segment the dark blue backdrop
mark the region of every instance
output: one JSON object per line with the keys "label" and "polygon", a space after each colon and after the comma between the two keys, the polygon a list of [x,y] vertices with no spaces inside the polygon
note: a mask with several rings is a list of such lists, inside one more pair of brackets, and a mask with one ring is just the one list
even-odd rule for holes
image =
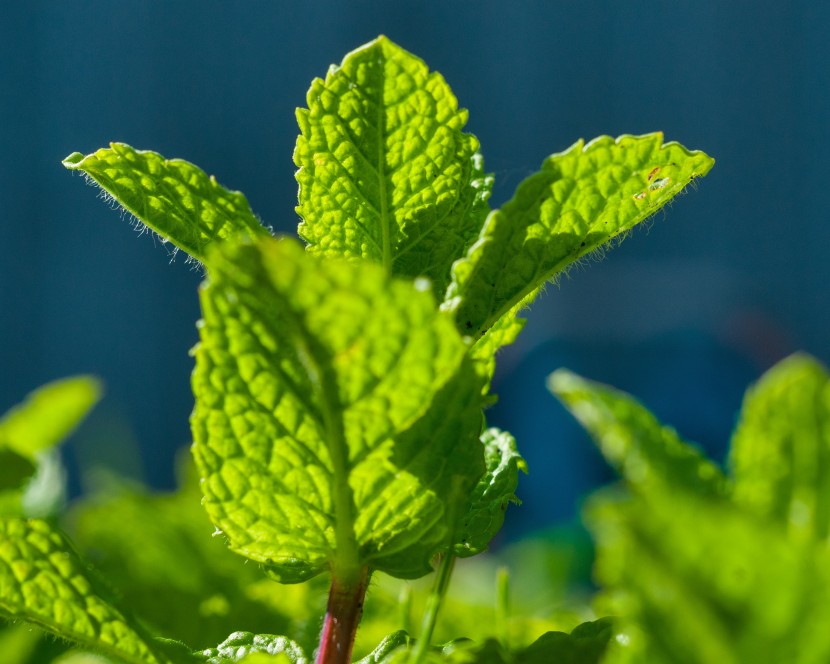
{"label": "dark blue backdrop", "polygon": [[788,352],[800,347],[828,360],[830,226],[822,193],[829,178],[830,5],[800,0],[787,2],[470,2],[253,2],[99,1],[6,3],[0,13],[0,377],[0,409],[9,406],[38,384],[69,373],[94,372],[106,381],[109,396],[72,443],[70,460],[91,458],[127,469],[140,454],[145,476],[158,487],[173,485],[173,451],[188,443],[190,347],[196,342],[198,274],[134,231],[59,163],[71,151],[89,152],[113,139],[188,159],[244,193],[265,222],[286,233],[295,227],[292,151],[296,132],[293,115],[311,80],[349,50],[383,32],[443,73],[470,114],[469,129],[481,139],[487,165],[497,176],[496,205],[550,153],[566,148],[578,137],[663,130],[667,137],[710,152],[719,162],[700,186],[598,263],[574,271],[536,305],[522,343],[505,354],[497,387],[503,396],[492,421],[515,430],[532,465],[515,531],[573,514],[576,497],[603,474],[592,450],[544,389],[543,376],[562,364],[636,393],[684,433],[721,454],[746,382]]}

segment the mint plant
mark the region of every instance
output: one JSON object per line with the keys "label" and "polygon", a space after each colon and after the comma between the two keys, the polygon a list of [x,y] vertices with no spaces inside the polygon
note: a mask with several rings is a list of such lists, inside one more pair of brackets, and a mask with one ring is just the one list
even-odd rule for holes
{"label": "mint plant", "polygon": [[747,393],[731,445],[727,473],[659,422],[642,406],[627,395],[560,370],[550,377],[550,388],[594,437],[606,458],[623,475],[625,489],[602,492],[588,509],[588,521],[598,544],[597,579],[606,588],[600,602],[604,611],[619,616],[606,663],[792,662],[800,664],[826,662],[830,656],[830,634],[826,629],[830,592],[830,559],[826,548],[830,510],[830,374],[815,359],[801,353],[786,359],[766,373]]}
{"label": "mint plant", "polygon": [[[349,661],[371,574],[413,579],[438,570],[418,638],[399,631],[385,639],[365,661],[597,661],[611,633],[608,621],[585,624],[569,635],[551,632],[526,648],[510,648],[504,639],[434,648],[429,642],[456,558],[480,554],[500,528],[524,464],[511,435],[486,426],[496,351],[515,340],[525,321],[518,315],[550,280],[589,253],[623,236],[711,168],[714,160],[655,134],[581,141],[547,159],[500,210],[488,207],[492,178],[485,173],[477,139],[463,131],[467,116],[440,75],[383,36],[351,53],[310,86],[306,107],[297,112],[300,131],[294,156],[299,186],[299,235],[306,243],[272,237],[240,193],[230,191],[192,164],[116,143],[88,155],[71,154],[63,165],[84,175],[140,222],[204,267],[206,277],[199,294],[202,311],[193,377],[193,453],[206,512],[229,548],[281,583],[294,584],[326,575],[331,583],[316,659],[319,664]],[[235,633],[216,648],[201,650],[155,637],[79,560],[62,534],[46,521],[12,520],[0,530],[2,610],[127,663],[259,662],[274,654],[295,663],[309,661],[306,649],[289,637]]]}

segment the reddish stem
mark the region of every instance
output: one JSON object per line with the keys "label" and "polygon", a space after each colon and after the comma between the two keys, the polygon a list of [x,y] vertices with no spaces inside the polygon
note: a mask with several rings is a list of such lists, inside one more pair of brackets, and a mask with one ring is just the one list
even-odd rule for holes
{"label": "reddish stem", "polygon": [[352,651],[357,628],[363,613],[363,603],[368,584],[368,567],[363,567],[356,578],[345,582],[333,577],[328,602],[327,610],[320,639],[320,644],[315,664],[350,664]]}

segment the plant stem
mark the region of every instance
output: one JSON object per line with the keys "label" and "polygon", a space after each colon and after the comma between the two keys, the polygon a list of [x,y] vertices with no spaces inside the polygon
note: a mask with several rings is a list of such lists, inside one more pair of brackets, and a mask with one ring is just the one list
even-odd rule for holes
{"label": "plant stem", "polygon": [[426,656],[434,630],[440,608],[447,591],[454,566],[456,558],[450,551],[442,555],[432,590],[427,599],[421,631],[409,664],[421,664]]}
{"label": "plant stem", "polygon": [[350,664],[353,645],[358,625],[362,616],[364,599],[368,584],[369,576],[368,567],[362,567],[356,578],[341,579],[333,575],[323,627],[315,664]]}
{"label": "plant stem", "polygon": [[496,605],[495,612],[496,634],[499,641],[504,651],[509,653],[509,570],[505,567],[498,567],[497,574]]}

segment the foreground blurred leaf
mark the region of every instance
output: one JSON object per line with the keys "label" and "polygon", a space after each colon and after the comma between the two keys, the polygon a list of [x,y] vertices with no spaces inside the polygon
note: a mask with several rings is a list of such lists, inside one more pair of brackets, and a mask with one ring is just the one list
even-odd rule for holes
{"label": "foreground blurred leaf", "polygon": [[481,420],[480,384],[465,354],[466,348],[449,319],[437,312],[431,295],[409,282],[393,279],[378,265],[314,259],[293,242],[266,239],[256,244],[228,245],[211,260],[210,280],[200,295],[204,315],[193,383],[196,405],[193,418],[194,454],[204,479],[205,507],[234,550],[267,565],[280,580],[294,582],[312,577],[330,565],[353,568],[362,564],[406,578],[427,574],[431,556],[448,541],[451,525],[446,519],[483,474],[483,453],[478,438]]}

